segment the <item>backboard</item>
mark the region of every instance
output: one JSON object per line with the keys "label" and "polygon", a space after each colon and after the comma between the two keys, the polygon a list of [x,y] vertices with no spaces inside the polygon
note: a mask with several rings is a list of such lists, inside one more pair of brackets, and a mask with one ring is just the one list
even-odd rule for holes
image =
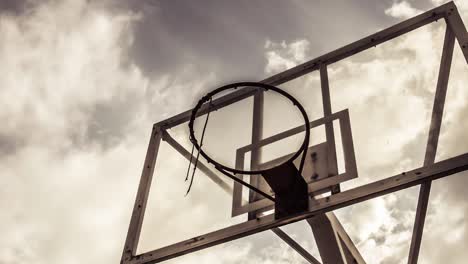
{"label": "backboard", "polygon": [[[337,170],[336,150],[334,134],[330,133],[325,141],[309,147],[306,154],[306,159],[304,169],[302,175],[307,183],[309,194],[313,197],[326,192],[332,191],[332,187],[340,183],[357,177],[357,170],[352,137],[349,115],[348,110],[344,110],[320,119],[310,122],[312,128],[327,124],[331,125],[334,120],[338,120],[340,125],[341,133],[341,139],[344,156],[345,172],[339,174]],[[249,196],[252,197],[247,204],[243,204],[242,197],[242,185],[235,182],[233,190],[233,199],[232,216],[235,216],[246,213],[253,213],[256,215],[267,210],[271,210],[273,203],[251,191]],[[236,165],[240,168],[244,168],[245,163],[246,153],[256,150],[280,140],[299,133],[305,129],[302,125],[264,139],[255,144],[250,144],[238,149],[236,155]],[[274,193],[266,182],[260,176],[256,175],[250,181],[262,190],[273,195]],[[257,168],[268,167],[273,164],[277,164],[287,159],[290,155],[286,155],[261,164],[257,164]],[[294,164],[299,168],[299,162],[297,159]],[[242,180],[244,175],[239,175]]]}
{"label": "backboard", "polygon": [[[263,80],[262,83],[277,86],[309,74],[315,71],[319,71],[323,116],[309,122],[311,128],[323,127],[325,131],[325,140],[307,146],[303,174],[310,196],[306,211],[277,218],[271,211],[273,203],[251,191],[247,192],[238,182],[232,186],[213,171],[214,167],[200,159],[197,169],[201,171],[222,189],[233,194],[231,216],[248,215],[246,221],[141,254],[137,254],[137,248],[159,147],[162,140],[170,145],[189,161],[194,159],[194,155],[175,140],[167,130],[188,123],[193,112],[190,110],[155,124],[153,128],[123,253],[121,263],[130,264],[156,263],[270,229],[284,240],[289,240],[275,228],[302,220],[312,221],[325,215],[333,225],[332,235],[337,237],[341,254],[346,251],[350,252],[356,263],[365,263],[333,216],[327,215],[334,210],[399,190],[418,185],[423,186],[417,211],[415,229],[410,252],[411,263],[416,263],[421,237],[430,186],[430,181],[460,172],[468,169],[468,153],[462,154],[442,161],[434,162],[438,141],[451,61],[455,40],[460,46],[464,58],[468,63],[468,34],[454,4],[450,2],[331,52]],[[426,151],[424,166],[373,182],[342,191],[339,185],[357,177],[359,160],[355,155],[352,128],[353,118],[348,109],[332,112],[327,66],[342,60],[435,21],[443,18],[447,25]],[[256,90],[242,89],[220,96],[211,102],[200,107],[197,118],[201,118],[211,112],[222,109],[248,98],[253,98],[251,142],[235,149],[233,163],[237,169],[260,169],[279,163],[288,158],[291,152],[285,153],[266,160],[262,159],[260,150],[278,143],[304,131],[303,125],[281,130],[271,136],[263,137],[261,124],[264,114],[264,96]],[[250,183],[265,192],[274,195],[262,178],[254,175],[248,179]],[[289,244],[304,256],[308,255],[290,240]],[[340,162],[344,163],[344,170],[340,171],[338,167]],[[317,263],[312,257],[307,256],[310,263]],[[343,154],[340,161],[337,154],[340,150]],[[235,175],[240,179],[245,179],[245,175]]]}

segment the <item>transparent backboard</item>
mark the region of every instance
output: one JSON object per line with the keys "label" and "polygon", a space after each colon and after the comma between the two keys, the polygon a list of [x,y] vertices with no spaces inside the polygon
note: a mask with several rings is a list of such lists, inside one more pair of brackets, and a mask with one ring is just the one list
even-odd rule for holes
{"label": "transparent backboard", "polygon": [[[193,159],[187,137],[183,140],[179,128],[185,127],[190,116],[190,110],[156,124],[153,129],[122,258],[122,263],[143,264],[163,261],[205,248],[303,220],[382,195],[421,184],[468,169],[468,153],[463,154],[444,160],[417,166],[412,164],[391,168],[387,171],[393,176],[379,174],[380,178],[374,178],[372,183],[369,176],[356,187],[350,179],[356,179],[359,166],[360,180],[363,175],[378,174],[379,168],[373,170],[368,167],[368,163],[377,164],[378,158],[384,159],[397,151],[390,146],[383,149],[374,149],[373,144],[377,141],[369,137],[373,132],[380,141],[385,141],[388,134],[397,135],[399,131],[387,131],[384,127],[373,127],[372,118],[383,118],[360,107],[359,94],[352,89],[362,87],[349,87],[338,78],[343,72],[336,68],[331,70],[334,75],[330,81],[336,92],[342,92],[342,100],[334,106],[334,110],[345,109],[332,113],[327,65],[337,64],[349,57],[437,20],[448,22],[436,93],[445,92],[447,75],[447,50],[453,49],[455,38],[460,45],[463,56],[468,62],[468,35],[453,3],[448,3],[363,39],[263,80],[267,83],[287,89],[304,104],[310,118],[312,130],[320,130],[322,135],[312,137],[306,156],[305,168],[302,175],[307,183],[310,197],[308,210],[300,214],[290,216],[277,220],[272,213],[272,202],[241,186],[228,181],[209,164],[200,159],[197,169],[203,178],[193,191],[194,201],[204,192],[213,192],[212,188],[219,188],[223,194],[233,194],[218,201],[206,201],[209,205],[222,207],[227,215],[216,215],[216,219],[227,220],[221,225],[206,226],[206,232],[186,232],[190,237],[178,237],[160,245],[158,249],[137,252],[138,243],[160,144],[168,144],[183,156],[186,162]],[[215,150],[212,154],[230,166],[247,169],[270,167],[281,162],[297,149],[297,140],[304,132],[303,124],[291,113],[279,111],[281,115],[290,117],[280,124],[275,121],[275,115],[267,111],[263,112],[263,134],[256,131],[255,124],[259,124],[256,112],[255,93],[235,91],[214,99],[215,110],[212,114],[210,124],[217,124],[207,130],[207,138],[216,140],[206,143],[206,148]],[[435,155],[431,148],[438,133],[433,127],[441,127],[438,119],[444,106],[434,95],[434,111],[431,122],[426,122],[425,127],[430,131],[423,135],[428,137],[426,155]],[[408,100],[402,95],[398,105],[392,108],[379,101],[375,95],[376,109],[386,108],[402,112],[399,117],[403,121],[410,111],[414,112],[415,101]],[[236,175],[274,196],[267,184],[257,175],[252,176]],[[361,78],[370,78],[366,91],[389,91],[388,87],[372,87],[372,74],[367,74]],[[412,126],[405,123],[394,125],[395,120],[388,120],[390,126],[405,130],[410,135]],[[367,160],[356,163],[355,147],[357,153],[366,153]],[[264,109],[277,109],[281,102],[272,107],[268,105],[266,92]],[[227,129],[225,124],[234,123],[238,131]],[[178,177],[182,179],[185,175],[183,168],[179,168]],[[205,107],[199,117],[202,122],[207,111]],[[427,117],[427,113],[420,111],[417,117]],[[424,153],[425,145],[421,144],[419,152]],[[339,188],[345,183],[354,188]],[[155,207],[161,212],[169,212],[163,208]],[[441,109],[436,108],[437,104],[442,104]],[[169,180],[174,175],[167,174]],[[190,218],[186,210],[185,218]],[[203,208],[194,206],[193,210]],[[360,119],[355,119],[355,112]],[[390,138],[396,141],[399,137]],[[369,124],[368,128],[362,124]]]}

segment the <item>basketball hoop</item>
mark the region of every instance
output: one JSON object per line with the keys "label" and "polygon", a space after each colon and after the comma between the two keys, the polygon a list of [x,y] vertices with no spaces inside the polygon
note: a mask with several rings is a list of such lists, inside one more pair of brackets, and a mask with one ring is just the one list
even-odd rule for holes
{"label": "basketball hoop", "polygon": [[[216,169],[230,172],[236,174],[252,175],[253,174],[263,174],[287,163],[291,163],[302,154],[302,158],[300,164],[299,171],[302,171],[305,156],[305,152],[309,144],[310,132],[310,123],[306,112],[302,105],[290,94],[274,86],[262,83],[254,82],[239,82],[226,85],[218,88],[208,93],[200,99],[192,111],[189,123],[188,123],[190,134],[190,140],[203,157],[210,163],[214,164]],[[303,142],[297,151],[286,161],[272,168],[260,170],[245,170],[237,169],[221,164],[204,152],[195,136],[194,129],[193,130],[195,119],[202,105],[210,101],[214,95],[232,89],[245,89],[249,87],[254,87],[261,88],[265,91],[273,91],[285,97],[292,102],[294,106],[298,108],[302,115],[304,120],[305,134]]]}
{"label": "basketball hoop", "polygon": [[[192,111],[189,123],[190,139],[194,146],[198,151],[197,155],[201,155],[210,163],[214,164],[215,168],[226,176],[275,202],[275,217],[280,218],[305,211],[308,207],[308,187],[302,175],[303,168],[310,137],[310,125],[308,117],[302,105],[292,96],[286,92],[274,86],[262,83],[254,82],[239,82],[226,85],[216,89],[203,96]],[[208,102],[208,116],[212,107],[213,96],[219,93],[232,89],[245,89],[249,87],[254,87],[263,89],[265,91],[273,91],[285,97],[292,102],[294,106],[298,108],[302,115],[304,120],[305,132],[304,140],[299,148],[292,156],[282,163],[271,168],[259,170],[250,170],[236,169],[222,164],[216,161],[203,151],[202,147],[202,143],[199,143],[194,134],[194,122],[198,112],[202,105]],[[259,189],[240,179],[232,174],[245,174],[249,175],[258,174],[262,175],[274,192],[276,197],[273,197]],[[293,161],[301,155],[302,155],[299,168],[296,168]],[[204,135],[206,127],[206,121],[203,132]],[[200,141],[203,142],[203,135]]]}

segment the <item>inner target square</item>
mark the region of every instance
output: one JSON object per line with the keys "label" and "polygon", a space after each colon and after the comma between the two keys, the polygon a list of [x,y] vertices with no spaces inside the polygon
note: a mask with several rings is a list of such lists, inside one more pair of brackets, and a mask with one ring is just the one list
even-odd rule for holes
{"label": "inner target square", "polygon": [[[336,142],[341,142],[342,157],[344,165],[344,172],[339,172],[335,169],[338,165],[337,154],[337,147],[335,140],[326,139],[307,148],[302,176],[307,184],[308,194],[312,197],[332,191],[333,186],[357,177],[357,169],[348,110],[346,109],[332,114],[328,116],[310,122],[310,129],[316,128],[334,123],[333,121],[338,121],[341,140],[337,140]],[[249,218],[254,217],[261,217],[266,213],[273,212],[274,206],[273,202],[250,190],[247,200],[242,184],[234,183],[233,196],[232,217],[249,213]],[[293,128],[263,139],[255,144],[248,144],[238,149],[236,153],[236,168],[242,170],[250,166],[248,158],[251,151],[257,151],[261,149],[304,132],[305,126],[298,126]],[[273,189],[262,176],[258,175],[250,175],[251,178],[250,183],[255,185],[261,190],[275,196]],[[290,158],[293,153],[286,155],[263,162],[257,165],[258,169],[270,168],[282,163]],[[300,161],[300,158],[296,158],[293,163],[298,169]],[[240,179],[244,179],[245,175],[237,174]]]}

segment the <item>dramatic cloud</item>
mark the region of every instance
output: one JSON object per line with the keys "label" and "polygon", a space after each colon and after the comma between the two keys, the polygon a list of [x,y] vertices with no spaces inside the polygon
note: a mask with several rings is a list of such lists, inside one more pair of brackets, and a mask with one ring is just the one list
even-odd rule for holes
{"label": "dramatic cloud", "polygon": [[[278,1],[254,5],[250,1],[235,3],[214,1],[205,5],[167,1],[113,1],[91,2],[83,0],[53,1],[39,2],[30,1],[2,1],[0,5],[0,98],[2,127],[0,131],[0,198],[2,234],[0,238],[0,262],[5,264],[28,263],[119,263],[135,194],[152,124],[190,108],[201,95],[218,85],[235,80],[258,80],[284,70],[440,4],[446,1],[339,1],[334,3],[298,1],[286,4]],[[360,179],[342,185],[344,190],[422,165],[445,29],[440,21],[329,67],[333,112],[349,107]],[[231,198],[199,172],[191,193],[185,198],[187,162],[163,141],[161,148],[139,249],[142,252],[245,220],[230,217]],[[339,210],[337,214],[368,263],[406,263],[418,192],[418,187],[403,191]],[[467,257],[465,250],[468,240],[466,214],[468,210],[465,174],[434,182],[421,252],[421,263],[462,263]],[[169,263],[306,263],[301,257],[271,232],[262,233],[176,259]],[[467,151],[468,84],[467,66],[456,43],[437,160],[444,159]],[[302,101],[312,120],[323,115],[318,76],[316,72],[280,86]],[[308,224],[302,222],[282,227],[315,256],[318,252]],[[247,101],[225,117],[222,111],[213,115],[214,133],[222,131],[227,120],[232,123],[239,122],[241,114],[249,115],[251,101]],[[219,149],[249,139],[249,126],[242,131],[228,131],[211,144]],[[265,121],[266,134],[276,127],[278,113],[286,114],[272,104]],[[170,134],[189,150],[186,125],[171,129]],[[463,18],[468,23],[468,5],[466,1],[456,1]],[[283,122],[289,125],[296,121],[291,118]],[[238,142],[226,139],[235,136]]]}
{"label": "dramatic cloud", "polygon": [[[4,15],[0,16],[0,30],[3,40],[0,45],[1,69],[0,86],[1,118],[3,122],[0,136],[2,158],[0,164],[2,174],[0,199],[3,210],[0,218],[6,227],[0,240],[0,258],[3,263],[45,263],[118,262],[115,249],[121,247],[122,234],[116,234],[114,227],[125,227],[126,223],[121,217],[128,214],[118,203],[128,203],[124,197],[130,199],[132,195],[116,195],[122,184],[129,179],[121,177],[137,169],[138,159],[128,163],[127,155],[133,152],[141,153],[140,145],[121,140],[126,131],[135,129],[144,114],[142,107],[132,108],[130,101],[126,108],[132,112],[127,116],[120,116],[120,123],[112,127],[102,124],[109,119],[101,110],[97,115],[95,110],[100,107],[118,107],[119,102],[144,96],[148,83],[134,66],[122,67],[120,58],[123,49],[132,42],[127,28],[137,17],[131,14],[109,15],[105,10],[95,9],[80,0],[58,3],[38,5],[29,11],[27,16]],[[108,142],[119,143],[110,150],[102,149]],[[88,243],[91,236],[94,243]],[[118,239],[108,239],[116,235]]]}
{"label": "dramatic cloud", "polygon": [[268,50],[266,53],[267,64],[265,68],[265,72],[269,74],[274,73],[280,72],[290,68],[302,62],[304,62],[305,58],[305,53],[309,48],[310,42],[304,39],[303,40],[299,40],[289,44],[286,44],[284,40],[282,43],[274,43],[269,40],[266,41],[265,45],[265,49]]}
{"label": "dramatic cloud", "polygon": [[401,1],[403,2],[394,2],[390,9],[385,10],[385,14],[386,14],[393,17],[400,18],[404,18],[406,19],[414,16],[421,12],[421,10],[415,9],[415,8],[411,6],[411,4],[405,1]]}

